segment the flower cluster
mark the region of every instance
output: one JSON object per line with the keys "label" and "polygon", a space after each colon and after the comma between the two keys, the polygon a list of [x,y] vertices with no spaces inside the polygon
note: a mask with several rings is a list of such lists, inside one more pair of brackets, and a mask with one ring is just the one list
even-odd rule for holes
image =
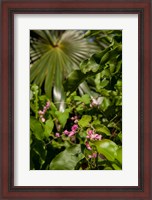
{"label": "flower cluster", "polygon": [[42,122],[45,122],[45,117],[44,116],[46,112],[50,107],[50,103],[51,102],[47,101],[45,107],[44,105],[43,110],[39,110],[39,112],[38,113],[40,118]]}
{"label": "flower cluster", "polygon": [[71,130],[70,131],[66,130],[63,132],[64,134],[69,136],[70,137],[76,134],[78,127],[77,123],[76,125],[75,123],[71,128]]}
{"label": "flower cluster", "polygon": [[96,158],[97,157],[97,153],[94,152],[93,154],[88,156],[90,158]]}
{"label": "flower cluster", "polygon": [[55,133],[55,137],[59,138],[60,137],[60,133],[56,132],[58,133]]}
{"label": "flower cluster", "polygon": [[89,130],[88,129],[86,138],[89,138],[91,140],[101,140],[102,136],[98,134],[96,134],[93,130]]}
{"label": "flower cluster", "polygon": [[93,98],[90,104],[91,109],[93,107],[99,107],[102,102],[103,98],[102,100],[102,97],[98,97],[98,99]]}
{"label": "flower cluster", "polygon": [[[94,130],[88,130],[87,133],[86,139],[87,138],[91,140],[101,140],[102,138],[102,136],[98,134],[95,133]],[[92,149],[88,141],[84,144],[86,144],[86,148],[89,150],[93,150]]]}
{"label": "flower cluster", "polygon": [[71,120],[75,122],[73,123],[78,123],[78,116],[74,116],[70,118],[72,119]]}
{"label": "flower cluster", "polygon": [[86,148],[89,150],[93,150],[92,149],[88,141],[84,144],[86,144]]}

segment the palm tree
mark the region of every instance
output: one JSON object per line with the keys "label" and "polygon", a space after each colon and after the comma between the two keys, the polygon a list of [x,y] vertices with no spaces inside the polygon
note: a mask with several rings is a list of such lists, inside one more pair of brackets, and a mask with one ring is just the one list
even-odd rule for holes
{"label": "palm tree", "polygon": [[[30,74],[30,79],[31,83],[35,83],[41,87],[44,83],[44,89],[47,96],[56,103],[57,106],[60,111],[64,111],[65,107],[65,92],[63,86],[63,82],[68,75],[74,70],[79,68],[79,64],[84,60],[90,57],[94,53],[98,50],[98,48],[93,41],[86,38],[84,38],[85,31],[73,30],[65,30],[67,31],[59,30],[32,30],[30,34],[30,59],[31,63]],[[80,90],[84,89],[86,91],[90,92],[89,88],[85,82],[80,84]]]}

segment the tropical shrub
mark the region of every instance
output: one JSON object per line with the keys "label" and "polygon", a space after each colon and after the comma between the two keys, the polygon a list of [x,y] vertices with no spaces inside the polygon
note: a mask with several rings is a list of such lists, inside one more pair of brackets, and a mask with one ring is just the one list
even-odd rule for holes
{"label": "tropical shrub", "polygon": [[[73,47],[71,51],[68,45],[68,41],[64,43],[65,49],[68,48],[68,53],[72,52],[76,48],[77,52],[74,57],[78,62],[71,65],[74,60],[69,57],[63,62],[61,66],[72,66],[67,73],[63,73],[55,68],[63,61],[62,53],[56,57],[54,51],[56,52],[56,43],[52,42],[53,32],[46,31],[48,35],[44,41],[44,31],[33,31],[31,42],[31,55],[34,51],[37,59],[31,66],[30,108],[30,169],[40,170],[118,170],[122,169],[122,35],[120,30],[113,31],[108,30],[104,31],[81,31],[81,39],[84,43],[77,45],[80,46],[85,43],[85,47],[89,45],[94,47],[91,53],[90,49],[85,48],[86,54],[82,53],[83,49],[78,53],[78,47]],[[68,31],[57,31],[54,33],[60,35],[61,42],[65,38]],[[52,49],[47,51],[49,34],[51,38],[49,41]],[[54,67],[57,71],[55,76],[49,69]],[[80,31],[73,31],[73,37],[77,39],[77,33],[74,37],[75,32],[80,34]],[[39,43],[45,46],[39,51]],[[48,60],[42,61],[48,54]],[[58,80],[61,83],[57,85]],[[39,53],[36,54],[37,48]],[[55,63],[52,66],[52,61]],[[56,90],[57,86],[60,89]]]}

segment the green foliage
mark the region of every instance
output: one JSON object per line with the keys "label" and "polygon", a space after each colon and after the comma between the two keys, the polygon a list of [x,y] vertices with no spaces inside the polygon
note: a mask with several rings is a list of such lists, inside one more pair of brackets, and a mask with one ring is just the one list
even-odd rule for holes
{"label": "green foliage", "polygon": [[63,128],[64,128],[67,121],[69,117],[69,111],[67,108],[64,112],[56,111],[55,114],[57,116],[58,120],[60,123],[62,127]]}
{"label": "green foliage", "polygon": [[48,138],[52,133],[52,132],[54,125],[52,118],[51,118],[47,120],[45,124],[44,136]]}
{"label": "green foliage", "polygon": [[33,117],[30,117],[30,130],[32,131],[32,135],[33,133],[37,139],[42,140],[44,137],[44,132],[42,124],[37,120]]}
{"label": "green foliage", "polygon": [[[63,86],[63,80],[73,69],[78,68],[79,63],[83,60],[87,58],[94,52],[98,49],[94,44],[89,42],[86,38],[83,37],[83,31],[66,30],[68,31],[59,31],[37,30],[32,30],[30,34],[31,39],[30,40],[30,54],[31,62],[30,75],[30,79],[31,83],[34,83],[41,87],[44,83],[44,89],[47,96],[53,100],[56,104],[60,111],[64,111],[65,107],[64,100],[65,102],[65,94]],[[51,96],[53,91],[53,97]]]}
{"label": "green foliage", "polygon": [[53,170],[71,170],[75,169],[76,166],[78,162],[84,158],[84,156],[81,151],[81,146],[78,144],[79,145],[75,145],[70,147],[66,149],[62,152],[57,155],[52,161],[50,165],[50,169]]}
{"label": "green foliage", "polygon": [[[31,31],[31,60],[32,64],[30,73],[31,77],[30,98],[30,169],[35,170],[122,170],[122,75],[122,32],[118,30],[70,31]],[[93,49],[89,50],[92,45]]]}
{"label": "green foliage", "polygon": [[78,123],[80,127],[88,127],[91,120],[91,116],[89,115],[83,115],[81,119],[80,119]]}

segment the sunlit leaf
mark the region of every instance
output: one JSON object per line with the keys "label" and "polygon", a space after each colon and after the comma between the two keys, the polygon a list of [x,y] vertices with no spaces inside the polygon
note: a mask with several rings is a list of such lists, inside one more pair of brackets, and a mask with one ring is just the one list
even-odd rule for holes
{"label": "sunlit leaf", "polygon": [[89,123],[90,123],[92,118],[91,117],[90,115],[83,115],[81,119],[80,119],[78,123],[80,125],[78,126],[84,127],[88,127]]}
{"label": "sunlit leaf", "polygon": [[62,152],[57,155],[51,162],[50,165],[50,169],[53,170],[74,170],[78,162],[84,158],[84,156],[81,151],[81,147],[78,143],[78,145],[75,145],[66,149]]}
{"label": "sunlit leaf", "polygon": [[47,120],[45,124],[45,130],[44,134],[46,138],[47,138],[51,135],[54,125],[52,118],[51,118]]}
{"label": "sunlit leaf", "polygon": [[107,139],[104,139],[100,141],[96,141],[93,143],[96,147],[98,152],[102,154],[110,161],[114,161],[117,156],[117,151],[118,147],[117,144],[112,141]]}

